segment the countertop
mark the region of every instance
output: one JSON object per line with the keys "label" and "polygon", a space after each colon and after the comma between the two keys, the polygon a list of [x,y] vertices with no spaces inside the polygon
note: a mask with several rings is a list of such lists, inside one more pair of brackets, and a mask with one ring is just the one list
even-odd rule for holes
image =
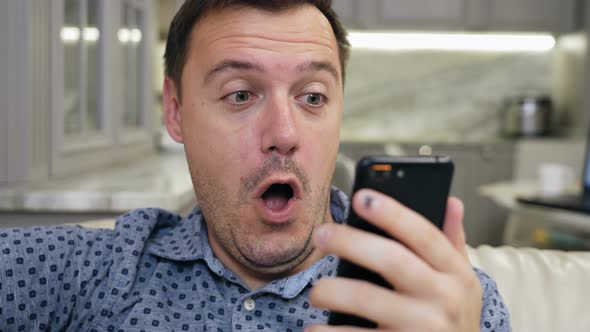
{"label": "countertop", "polygon": [[0,211],[5,212],[80,212],[119,213],[138,208],[149,207],[159,207],[173,211],[180,212],[195,204],[194,192],[184,153],[159,153],[140,161],[65,179],[32,184],[25,187],[0,189]]}

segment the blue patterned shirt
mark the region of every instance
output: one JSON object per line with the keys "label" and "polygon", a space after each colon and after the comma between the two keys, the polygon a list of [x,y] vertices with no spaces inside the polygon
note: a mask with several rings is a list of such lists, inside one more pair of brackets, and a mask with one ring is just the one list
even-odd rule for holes
{"label": "blue patterned shirt", "polygon": [[[252,292],[244,282],[215,257],[208,242],[207,229],[199,209],[195,208],[192,214],[184,217],[159,209],[139,209],[118,217],[115,230],[86,229],[78,227],[43,227],[0,230],[0,331],[278,331],[301,331],[309,325],[327,322],[328,312],[311,306],[308,300],[309,290],[318,279],[335,275],[337,260],[334,256],[324,257],[306,270],[292,276],[274,281]],[[483,289],[482,331],[510,331],[509,315],[494,282],[483,272],[477,270]],[[350,203],[343,193],[334,188],[331,199],[331,212],[336,222],[343,223]]]}

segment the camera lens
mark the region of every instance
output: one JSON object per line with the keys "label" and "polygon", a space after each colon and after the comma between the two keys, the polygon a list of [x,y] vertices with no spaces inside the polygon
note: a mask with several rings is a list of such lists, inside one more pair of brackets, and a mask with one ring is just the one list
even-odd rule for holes
{"label": "camera lens", "polygon": [[382,181],[390,178],[390,171],[372,170],[370,174],[372,179],[376,180],[377,181]]}
{"label": "camera lens", "polygon": [[401,170],[398,170],[396,174],[398,178],[403,178],[405,175],[405,171],[403,169],[399,169]]}

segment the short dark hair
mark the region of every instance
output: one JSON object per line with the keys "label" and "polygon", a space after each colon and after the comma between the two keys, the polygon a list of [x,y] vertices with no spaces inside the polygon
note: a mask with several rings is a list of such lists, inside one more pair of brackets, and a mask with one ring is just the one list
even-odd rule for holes
{"label": "short dark hair", "polygon": [[181,86],[182,72],[186,63],[190,42],[190,38],[193,28],[204,15],[213,10],[219,10],[234,6],[247,6],[270,11],[283,11],[298,6],[309,4],[313,5],[320,10],[330,23],[337,41],[343,82],[345,77],[345,69],[348,59],[350,50],[350,45],[348,41],[347,34],[338,16],[332,8],[332,0],[186,0],[173,19],[169,30],[164,58],[165,60],[165,74],[173,80],[177,88],[177,92],[180,98]]}

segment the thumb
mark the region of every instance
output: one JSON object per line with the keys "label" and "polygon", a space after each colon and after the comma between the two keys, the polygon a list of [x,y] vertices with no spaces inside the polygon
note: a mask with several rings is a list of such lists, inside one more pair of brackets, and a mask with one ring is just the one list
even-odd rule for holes
{"label": "thumb", "polygon": [[447,204],[446,214],[443,227],[443,232],[455,248],[467,259],[466,239],[463,222],[464,214],[464,206],[461,200],[455,197],[450,197]]}

